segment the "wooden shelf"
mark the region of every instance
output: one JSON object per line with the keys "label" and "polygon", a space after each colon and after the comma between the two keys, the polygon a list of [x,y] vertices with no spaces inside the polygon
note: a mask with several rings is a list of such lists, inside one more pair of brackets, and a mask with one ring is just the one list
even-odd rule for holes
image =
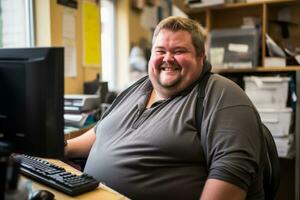
{"label": "wooden shelf", "polygon": [[264,72],[285,72],[296,71],[300,71],[300,66],[289,66],[285,67],[265,67],[249,68],[245,69],[229,68],[214,68],[211,70],[215,73],[239,73]]}
{"label": "wooden shelf", "polygon": [[229,3],[213,5],[207,5],[195,4],[191,6],[186,5],[186,10],[188,14],[193,14],[205,11],[209,9],[210,10],[221,10],[235,8],[241,8],[246,7],[259,6],[265,4],[283,4],[287,5],[288,4],[296,3],[299,1],[297,0],[262,0],[260,1],[249,2],[239,3]]}

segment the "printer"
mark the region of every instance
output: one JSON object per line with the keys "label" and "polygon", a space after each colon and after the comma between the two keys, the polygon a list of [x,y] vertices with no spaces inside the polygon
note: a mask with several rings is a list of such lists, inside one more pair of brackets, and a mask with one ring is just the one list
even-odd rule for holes
{"label": "printer", "polygon": [[101,103],[99,95],[88,95],[84,94],[76,95],[78,94],[72,95],[73,94],[69,95],[64,95],[64,109],[65,113],[78,113],[78,114],[83,112],[92,110],[100,107],[100,103]]}

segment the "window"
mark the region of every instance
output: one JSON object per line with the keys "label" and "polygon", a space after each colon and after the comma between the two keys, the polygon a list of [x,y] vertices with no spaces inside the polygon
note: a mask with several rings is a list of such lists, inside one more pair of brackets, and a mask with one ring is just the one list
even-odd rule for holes
{"label": "window", "polygon": [[0,47],[28,47],[33,46],[33,29],[32,4],[32,0],[0,0]]}
{"label": "window", "polygon": [[101,51],[102,57],[101,55],[102,63],[102,80],[104,81],[108,81],[110,89],[114,90],[116,89],[116,85],[117,79],[116,81],[117,74],[116,76],[115,50],[115,17],[115,13],[114,0],[101,0]]}

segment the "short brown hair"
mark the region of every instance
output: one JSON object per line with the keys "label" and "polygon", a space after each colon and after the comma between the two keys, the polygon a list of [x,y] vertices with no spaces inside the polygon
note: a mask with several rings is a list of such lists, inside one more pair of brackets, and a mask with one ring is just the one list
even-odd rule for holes
{"label": "short brown hair", "polygon": [[165,29],[176,32],[177,31],[181,30],[189,32],[191,35],[192,42],[197,54],[199,55],[203,53],[205,53],[204,36],[201,28],[199,23],[191,19],[182,17],[172,16],[166,18],[159,22],[155,29],[152,40],[152,45],[155,41],[157,36],[161,30]]}

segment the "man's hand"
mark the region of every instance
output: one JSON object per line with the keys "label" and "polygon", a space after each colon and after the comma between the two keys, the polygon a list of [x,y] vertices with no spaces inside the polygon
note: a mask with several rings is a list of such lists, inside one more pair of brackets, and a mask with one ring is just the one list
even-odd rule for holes
{"label": "man's hand", "polygon": [[200,200],[229,200],[227,199],[234,200],[244,200],[246,197],[246,191],[245,191],[239,187],[230,183],[221,180],[215,179],[208,179],[205,184]]}

